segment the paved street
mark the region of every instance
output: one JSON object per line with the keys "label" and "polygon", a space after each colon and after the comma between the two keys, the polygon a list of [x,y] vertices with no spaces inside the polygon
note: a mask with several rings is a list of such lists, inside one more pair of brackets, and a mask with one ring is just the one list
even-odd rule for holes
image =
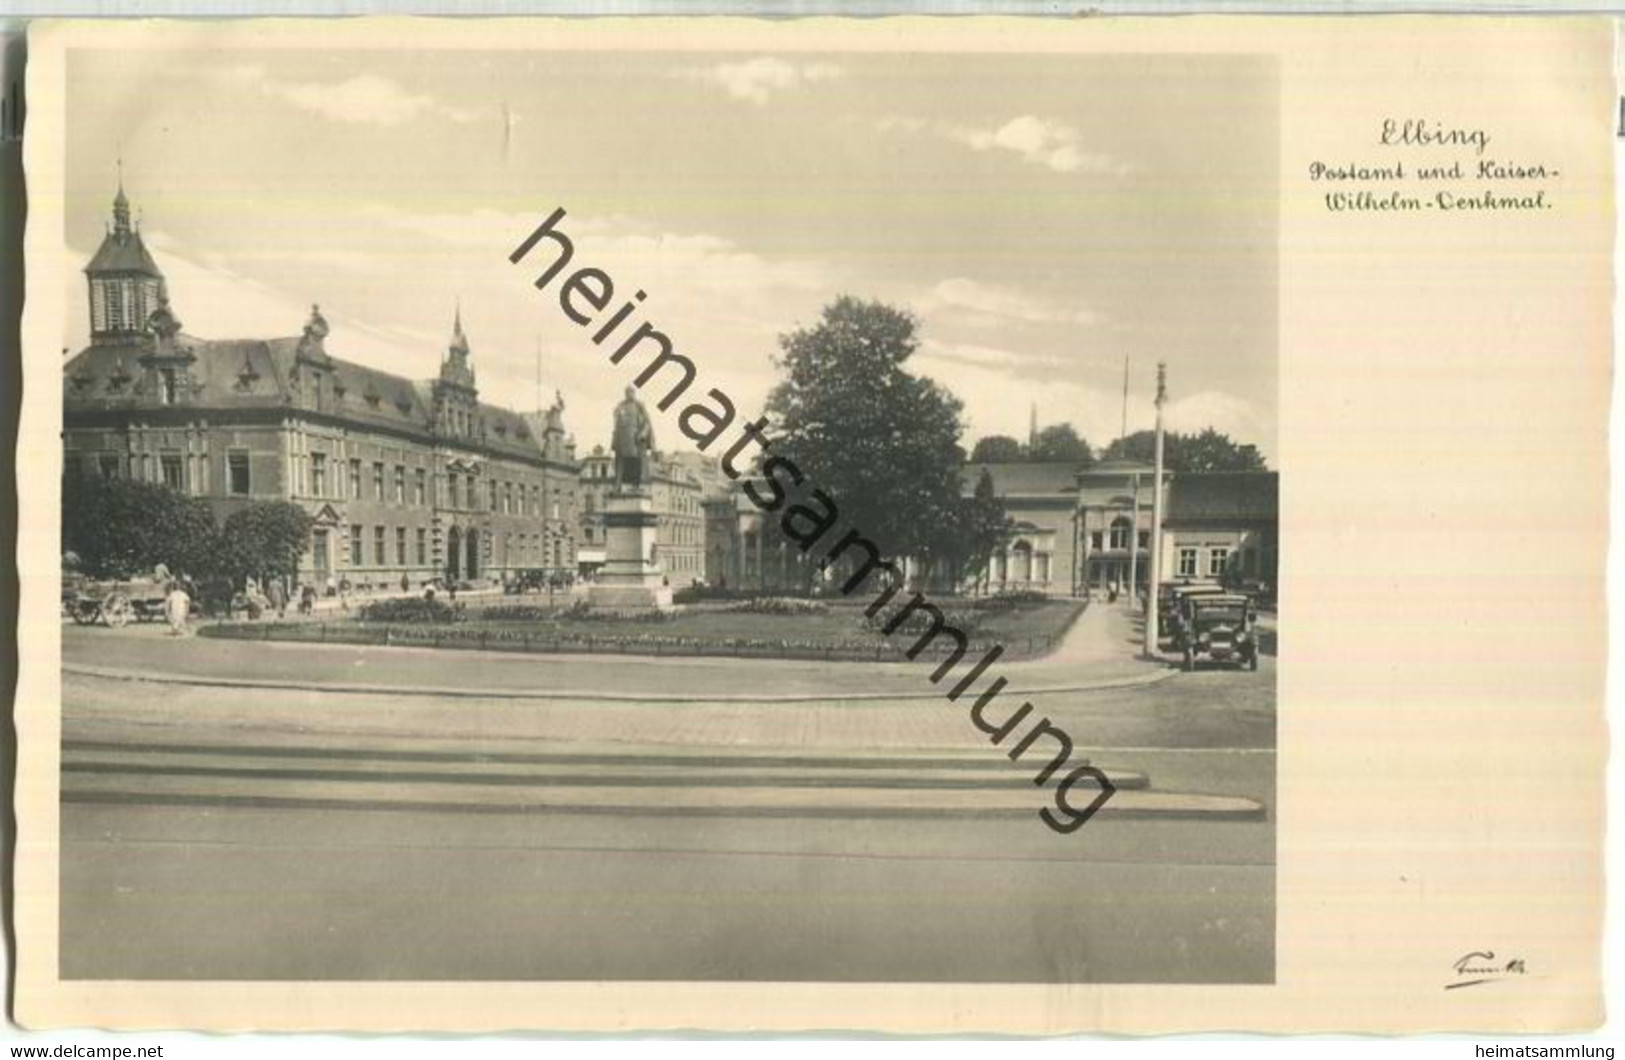
{"label": "paved street", "polygon": [[1274,659],[1257,672],[1172,673],[1130,658],[1134,624],[1122,609],[1094,608],[1051,659],[1005,667],[1010,708],[1027,698],[1120,786],[1107,808],[1072,836],[1056,835],[1037,816],[1055,795],[1030,783],[1033,765],[1011,762],[924,678],[924,667],[510,656],[169,638],[154,628],[64,629],[63,974],[75,978],[644,978],[1025,981],[1268,981],[1274,973]]}

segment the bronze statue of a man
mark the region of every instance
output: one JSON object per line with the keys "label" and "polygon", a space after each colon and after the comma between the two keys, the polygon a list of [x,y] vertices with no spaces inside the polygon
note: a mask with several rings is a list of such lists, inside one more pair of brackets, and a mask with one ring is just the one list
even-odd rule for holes
{"label": "bronze statue of a man", "polygon": [[617,482],[624,486],[640,486],[646,484],[650,477],[649,457],[654,448],[654,438],[651,421],[645,409],[636,398],[634,386],[627,386],[623,400],[615,409],[612,445],[615,461]]}

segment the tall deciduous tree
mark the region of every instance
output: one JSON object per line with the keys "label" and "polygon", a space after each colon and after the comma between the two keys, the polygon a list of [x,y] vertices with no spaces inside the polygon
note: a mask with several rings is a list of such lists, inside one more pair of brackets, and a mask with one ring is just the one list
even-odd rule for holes
{"label": "tall deciduous tree", "polygon": [[161,562],[174,573],[210,574],[216,550],[216,523],[207,503],[159,484],[72,474],[63,480],[62,511],[62,546],[79,557],[81,570],[91,577],[120,579],[151,572]]}
{"label": "tall deciduous tree", "polygon": [[1088,443],[1079,436],[1071,424],[1061,423],[1047,426],[1041,429],[1027,453],[1027,459],[1036,462],[1071,462],[1086,466],[1093,463],[1094,455]]}
{"label": "tall deciduous tree", "polygon": [[970,456],[971,463],[1004,463],[1019,462],[1026,459],[1025,450],[1021,443],[1012,437],[1003,435],[991,435],[978,440]]}
{"label": "tall deciduous tree", "polygon": [[965,453],[958,444],[962,431],[962,402],[932,380],[911,374],[906,364],[918,346],[916,319],[911,314],[881,303],[843,296],[825,308],[818,324],[781,336],[781,380],[766,406],[778,429],[772,451],[792,459],[802,471],[808,488],[817,487],[836,500],[844,523],[861,529],[888,556],[938,557],[945,551],[940,526],[944,514],[960,507],[959,474]]}
{"label": "tall deciduous tree", "polygon": [[300,557],[310,546],[313,519],[303,508],[286,500],[254,503],[233,513],[224,523],[221,534],[225,555],[223,565],[226,573],[236,580],[251,575],[261,579],[290,576],[296,572]]}
{"label": "tall deciduous tree", "polygon": [[[1228,436],[1209,427],[1197,434],[1187,435],[1171,432],[1165,432],[1165,467],[1174,472],[1235,471],[1266,471],[1266,463],[1255,445],[1237,443]],[[1103,459],[1131,459],[1149,463],[1153,460],[1155,435],[1153,431],[1140,431],[1114,441],[1103,454]]]}

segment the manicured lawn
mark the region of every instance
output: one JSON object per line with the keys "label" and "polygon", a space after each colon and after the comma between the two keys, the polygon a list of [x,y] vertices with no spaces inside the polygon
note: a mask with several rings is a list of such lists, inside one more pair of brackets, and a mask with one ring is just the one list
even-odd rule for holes
{"label": "manicured lawn", "polygon": [[[618,635],[690,638],[718,646],[740,641],[787,641],[804,645],[866,647],[890,640],[901,650],[911,645],[924,630],[920,626],[912,636],[900,630],[888,638],[876,626],[863,624],[864,601],[830,603],[822,613],[784,615],[742,611],[723,605],[693,605],[670,617],[624,615],[611,619],[510,622],[501,620],[496,609],[487,620],[471,611],[470,625],[531,629],[538,634],[549,632],[606,639]],[[940,598],[933,601],[972,642],[980,645],[1005,644],[1007,658],[1043,655],[1083,610],[1082,601],[1055,600],[1026,605],[1003,613],[973,610],[969,599]],[[888,618],[899,608],[889,608],[881,617]]]}
{"label": "manicured lawn", "polygon": [[[525,602],[517,615],[503,611],[513,603],[495,601],[466,608],[461,622],[370,622],[351,617],[342,621],[223,625],[208,632],[213,635],[524,651],[584,651],[622,654],[705,655],[863,660],[897,659],[921,637],[930,623],[911,624],[889,635],[863,621],[864,601],[831,603],[816,613],[779,614],[744,611],[727,604],[694,605],[670,615],[576,616],[559,607],[549,614],[541,603]],[[943,610],[949,623],[964,631],[974,652],[1002,643],[1007,660],[1045,655],[1084,608],[1082,601],[1056,600],[1027,603],[1006,611],[978,610],[970,599],[939,598],[931,601]],[[951,648],[952,639],[939,635],[928,650],[931,654]]]}

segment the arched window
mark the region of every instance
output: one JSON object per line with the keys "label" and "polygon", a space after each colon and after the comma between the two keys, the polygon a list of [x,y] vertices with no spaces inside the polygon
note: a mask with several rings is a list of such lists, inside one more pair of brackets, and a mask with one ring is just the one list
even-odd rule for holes
{"label": "arched window", "polygon": [[1129,549],[1132,530],[1132,522],[1126,517],[1120,516],[1111,523],[1109,545],[1110,549]]}

